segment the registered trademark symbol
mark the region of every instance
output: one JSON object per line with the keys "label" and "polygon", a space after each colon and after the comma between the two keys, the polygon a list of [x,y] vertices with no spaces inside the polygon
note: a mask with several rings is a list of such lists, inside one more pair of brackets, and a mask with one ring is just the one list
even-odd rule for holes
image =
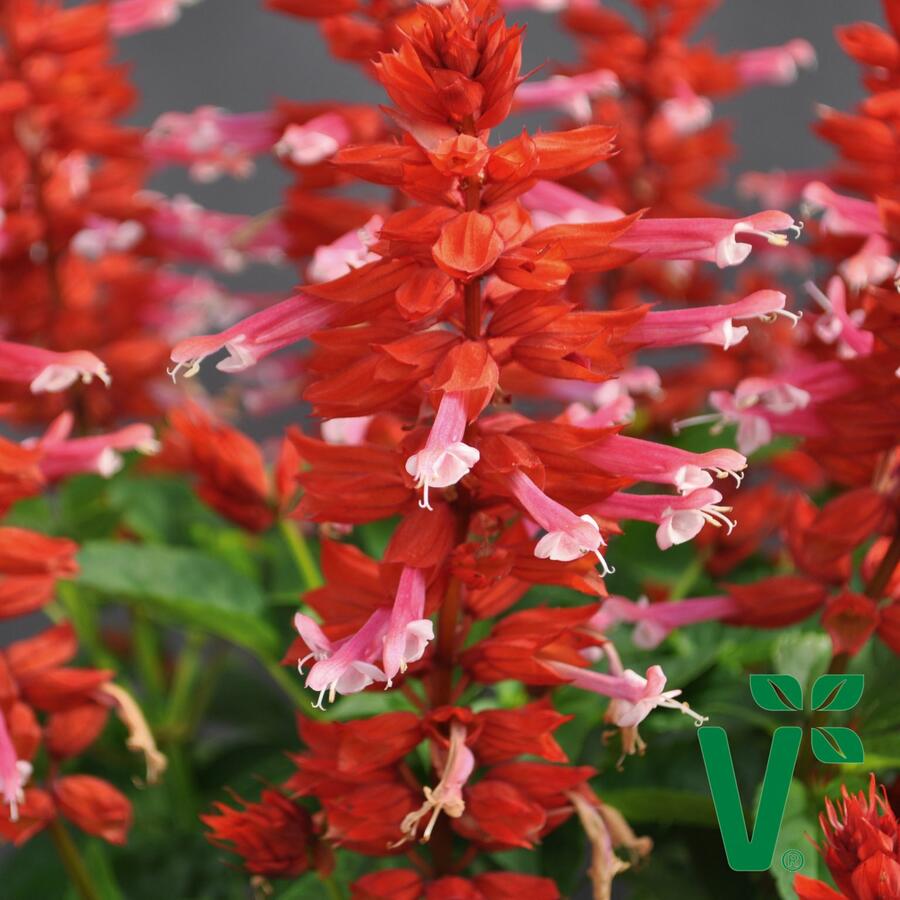
{"label": "registered trademark symbol", "polygon": [[790,872],[795,872],[801,869],[805,863],[805,859],[803,854],[800,850],[794,849],[788,849],[783,854],[781,860],[782,867]]}

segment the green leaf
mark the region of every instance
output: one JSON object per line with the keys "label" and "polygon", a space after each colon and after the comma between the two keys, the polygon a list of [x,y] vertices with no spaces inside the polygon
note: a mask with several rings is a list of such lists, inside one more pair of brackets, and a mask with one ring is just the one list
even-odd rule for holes
{"label": "green leaf", "polygon": [[797,631],[788,631],[778,635],[773,652],[773,659],[777,672],[792,676],[800,683],[802,693],[806,694],[817,677],[825,672],[830,662],[832,654],[832,646],[830,638],[826,634]]}
{"label": "green leaf", "polygon": [[151,478],[126,475],[119,475],[109,483],[107,492],[109,503],[117,512],[121,520],[132,532],[148,542],[175,544],[189,543],[190,529],[201,523],[222,526],[224,521],[199,500],[186,482],[176,478],[157,476]]}
{"label": "green leaf", "polygon": [[862,696],[865,679],[863,674],[825,674],[816,679],[811,691],[811,709],[817,711],[829,711],[834,712],[850,710],[857,705]]}
{"label": "green leaf", "polygon": [[817,727],[812,729],[811,740],[813,753],[820,762],[828,764],[851,764],[862,763],[866,757],[861,739],[852,729],[839,726],[831,727]]}
{"label": "green leaf", "polygon": [[750,689],[754,700],[759,708],[769,711],[801,711],[803,707],[803,693],[799,681],[791,675],[781,674],[750,674]]}
{"label": "green leaf", "polygon": [[136,606],[148,613],[175,624],[199,629],[270,657],[277,652],[280,644],[274,629],[260,617],[266,601],[256,584],[221,561],[194,550],[156,545],[142,545],[95,540],[84,545],[78,556],[81,571],[77,582],[103,594]]}

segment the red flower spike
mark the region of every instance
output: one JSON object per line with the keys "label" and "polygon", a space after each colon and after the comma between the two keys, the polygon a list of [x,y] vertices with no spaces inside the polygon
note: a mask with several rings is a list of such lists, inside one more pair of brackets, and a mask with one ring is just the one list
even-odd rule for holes
{"label": "red flower spike", "polygon": [[263,791],[260,803],[249,803],[235,795],[234,800],[243,808],[234,808],[223,803],[215,804],[216,813],[200,816],[201,820],[210,830],[208,837],[212,843],[233,851],[242,858],[245,869],[252,874],[273,878],[296,878],[312,867],[326,875],[330,872],[333,862],[330,849],[321,844],[309,811],[277,790],[269,789]]}

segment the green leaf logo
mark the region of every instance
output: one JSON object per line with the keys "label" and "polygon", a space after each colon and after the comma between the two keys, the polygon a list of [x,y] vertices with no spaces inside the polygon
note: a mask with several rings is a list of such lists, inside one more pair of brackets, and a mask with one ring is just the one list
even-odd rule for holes
{"label": "green leaf logo", "polygon": [[752,696],[757,706],[764,710],[776,712],[792,712],[803,711],[803,695],[802,688],[798,680],[793,675],[779,674],[750,674],[750,688]]}
{"label": "green leaf logo", "polygon": [[855,707],[861,698],[864,686],[864,674],[826,674],[819,677],[813,685],[811,695],[811,706],[814,711],[840,712],[849,710]]}
{"label": "green leaf logo", "polygon": [[861,740],[854,730],[844,727],[814,727],[811,734],[811,743],[813,754],[820,762],[828,764],[843,764],[860,763],[864,762],[864,748]]}

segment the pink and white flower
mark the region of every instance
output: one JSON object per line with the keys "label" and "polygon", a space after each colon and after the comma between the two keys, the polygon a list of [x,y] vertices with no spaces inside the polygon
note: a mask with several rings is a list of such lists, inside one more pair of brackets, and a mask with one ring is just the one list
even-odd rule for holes
{"label": "pink and white flower", "polygon": [[158,452],[160,447],[151,426],[146,424],[133,424],[106,434],[69,438],[75,421],[73,415],[68,411],[59,415],[50,425],[42,438],[25,440],[22,446],[38,448],[41,452],[39,463],[41,472],[48,481],[52,482],[73,474],[94,473],[109,478],[123,467],[122,453],[132,450],[148,455]]}
{"label": "pink and white flower", "polygon": [[[817,319],[813,329],[817,337],[826,344],[837,343],[838,356],[843,360],[871,354],[874,347],[874,334],[859,327],[866,315],[862,309],[848,312],[847,307],[846,289],[843,280],[837,276],[830,278],[826,295],[813,282],[807,282],[805,286],[808,293],[821,307],[824,314]],[[893,260],[886,261],[893,267]]]}
{"label": "pink and white flower", "polygon": [[441,812],[452,818],[460,818],[466,809],[462,791],[474,769],[476,759],[466,744],[467,733],[465,727],[460,722],[453,722],[450,727],[449,745],[441,765],[439,759],[436,768],[441,768],[440,782],[433,788],[427,786],[422,789],[426,800],[419,809],[408,814],[401,823],[402,838],[394,847],[415,839],[420,821],[430,814],[427,824],[419,840],[424,843],[429,840]]}
{"label": "pink and white flower", "polygon": [[301,613],[295,615],[294,626],[310,650],[309,654],[298,662],[298,670],[302,673],[302,667],[310,658],[315,660],[306,677],[305,685],[318,693],[314,708],[323,709],[322,702],[327,693],[329,702],[334,702],[337,694],[345,695],[360,692],[376,681],[387,681],[385,674],[374,662],[382,656],[384,638],[388,629],[389,613],[385,608],[375,610],[367,621],[353,636],[332,643],[313,619]]}
{"label": "pink and white flower", "polygon": [[611,698],[614,702],[610,708],[610,721],[622,728],[632,728],[637,726],[656,708],[674,709],[694,719],[698,726],[708,720],[694,711],[685,703],[674,700],[683,693],[680,689],[665,691],[667,677],[659,665],[648,667],[645,678],[628,668],[620,675],[611,675],[559,662],[549,663],[555,671],[575,686]]}
{"label": "pink and white flower", "polygon": [[810,211],[823,213],[820,220],[823,231],[838,235],[856,235],[867,236],[875,234],[884,235],[884,227],[875,203],[836,193],[825,183],[818,181],[809,184],[804,188],[803,199]]}
{"label": "pink and white flower", "polygon": [[681,80],[676,87],[676,92],[674,96],[664,101],[659,108],[659,114],[673,132],[679,135],[686,136],[706,128],[712,120],[713,104],[709,99],[696,94],[688,83]]}
{"label": "pink and white flower", "polygon": [[166,255],[176,260],[209,265],[230,273],[241,271],[248,262],[277,263],[283,259],[286,235],[278,218],[270,214],[255,219],[247,216],[207,210],[182,194],[171,199],[157,195],[149,194],[154,203],[154,211],[147,224],[148,234],[158,242]]}
{"label": "pink and white flower", "polygon": [[114,0],[110,5],[109,17],[110,31],[117,36],[126,36],[152,29],[167,27],[175,23],[180,17],[182,7],[195,4],[200,0]]}
{"label": "pink and white flower", "polygon": [[431,509],[428,492],[432,488],[444,488],[454,485],[467,475],[480,458],[479,451],[463,442],[466,423],[465,398],[463,394],[456,392],[445,392],[442,398],[425,446],[407,459],[405,466],[407,472],[416,482],[416,487],[423,490],[423,497],[419,504],[423,509]]}
{"label": "pink and white flower", "polygon": [[271,112],[233,114],[214,106],[202,106],[189,113],[167,112],[157,118],[144,140],[144,148],[151,162],[156,166],[179,165],[188,167],[190,176],[199,182],[210,182],[225,174],[240,178],[248,177],[254,170],[253,157],[271,150],[276,138],[275,123]]}
{"label": "pink and white flower", "polygon": [[799,234],[800,227],[789,214],[770,209],[741,219],[702,218],[667,219],[663,218],[642,219],[634,223],[623,236],[615,240],[611,246],[638,253],[646,258],[713,262],[720,268],[737,265],[745,261],[751,253],[753,246],[752,239],[759,239],[777,247],[786,247],[789,239],[780,232],[789,231]]}
{"label": "pink and white flower", "polygon": [[145,232],[142,224],[132,220],[120,221],[92,215],[86,218],[86,227],[75,234],[70,243],[70,250],[84,258],[94,261],[111,252],[125,252],[131,249],[143,238]]}
{"label": "pink and white flower", "polygon": [[822,436],[827,432],[815,411],[816,403],[834,398],[846,393],[857,384],[854,377],[839,360],[803,365],[784,370],[779,378],[750,378],[740,381],[733,394],[727,391],[712,391],[709,399],[716,412],[692,417],[672,423],[675,433],[686,426],[712,423],[711,433],[719,433],[726,425],[737,424],[737,442],[740,452],[746,455],[770,442],[774,433],[810,437]]}
{"label": "pink and white flower", "polygon": [[540,230],[560,224],[582,224],[596,222],[612,221],[625,215],[623,211],[614,206],[594,201],[571,189],[553,182],[538,180],[534,186],[520,196],[521,202],[530,213],[535,230]]}
{"label": "pink and white flower", "polygon": [[217,364],[217,369],[230,373],[238,372],[254,365],[262,358],[284,347],[299,341],[327,325],[335,317],[334,304],[305,294],[298,294],[279,303],[255,313],[217,334],[193,337],[181,341],[172,349],[171,358],[175,365],[168,373],[174,378],[184,368],[184,377],[196,376],[204,359],[222,349],[228,350],[228,357]]}
{"label": "pink and white flower", "polygon": [[571,76],[554,75],[542,81],[524,81],[516,90],[514,99],[517,109],[523,110],[554,108],[568,114],[578,123],[587,123],[592,119],[592,99],[601,96],[615,95],[621,87],[616,76],[611,70],[599,69]]}
{"label": "pink and white flower", "polygon": [[17,823],[19,816],[19,805],[24,802],[24,787],[32,773],[32,765],[27,761],[18,759],[2,708],[0,708],[0,794],[9,809],[9,820]]}
{"label": "pink and white flower", "polygon": [[402,571],[384,640],[383,659],[383,670],[387,679],[386,688],[390,687],[397,674],[405,672],[409,664],[421,659],[429,642],[435,638],[432,620],[424,618],[424,611],[426,587],[424,573],[421,569],[405,566]]}
{"label": "pink and white flower", "polygon": [[797,80],[800,70],[815,68],[817,61],[815,50],[807,40],[797,38],[782,45],[739,52],[736,56],[735,60],[739,78],[747,86],[769,85],[780,86],[792,83]]}
{"label": "pink and white flower", "polygon": [[720,620],[736,614],[738,604],[730,597],[725,595],[711,597],[685,599],[675,602],[650,603],[645,597],[633,602],[623,597],[611,596],[605,599],[600,610],[590,621],[591,626],[604,633],[613,626],[620,623],[635,624],[631,641],[639,648],[648,650],[657,647],[671,632],[680,627],[701,622]]}
{"label": "pink and white flower", "polygon": [[326,282],[342,277],[350,271],[380,258],[369,249],[377,240],[383,224],[383,218],[376,214],[361,228],[352,230],[328,245],[321,246],[316,249],[306,271],[307,281],[313,283]]}
{"label": "pink and white flower", "polygon": [[746,326],[734,326],[734,320],[757,320],[769,323],[779,316],[785,316],[795,325],[800,316],[785,310],[786,294],[772,290],[760,290],[736,302],[707,307],[694,307],[656,312],[652,311],[626,333],[625,339],[645,346],[668,347],[695,344],[709,344],[721,347],[726,350],[742,341],[750,331]]}
{"label": "pink and white flower", "polygon": [[64,391],[78,381],[89,383],[96,377],[107,385],[111,383],[105,365],[92,353],[82,350],[59,352],[33,346],[4,341],[0,341],[0,381],[28,383],[33,394]]}
{"label": "pink and white flower", "polygon": [[696,453],[654,441],[648,441],[617,434],[601,440],[580,451],[579,457],[603,470],[642,481],[673,485],[683,495],[712,484],[712,471],[718,478],[733,477],[739,486],[747,464],[746,457],[728,447],[701,453]]}
{"label": "pink and white flower", "polygon": [[601,565],[603,576],[616,571],[608,565],[599,548],[606,544],[600,532],[598,524],[591,515],[578,516],[561,504],[544,494],[530,478],[519,470],[508,476],[509,490],[534,522],[547,532],[536,544],[534,551],[535,557],[560,561],[571,561],[580,558],[588,553],[595,553]]}
{"label": "pink and white flower", "polygon": [[366,434],[374,416],[368,416],[337,418],[323,421],[320,427],[321,438],[327,443],[339,446],[358,446],[365,442]]}
{"label": "pink and white flower", "polygon": [[872,234],[866,240],[861,248],[852,256],[843,261],[838,267],[839,272],[843,275],[852,290],[859,291],[869,286],[875,286],[894,276],[898,264],[891,255],[891,245],[882,235]]}
{"label": "pink and white flower", "polygon": [[275,153],[280,157],[298,166],[314,165],[327,159],[351,142],[352,133],[346,119],[336,112],[328,112],[309,120],[303,124],[292,124],[288,126],[274,146]]}
{"label": "pink and white flower", "polygon": [[683,495],[650,495],[615,492],[604,500],[589,507],[590,511],[598,516],[616,519],[628,519],[652,522],[658,525],[656,536],[657,545],[662,550],[687,542],[696,536],[707,523],[719,527],[724,524],[730,533],[736,524],[725,515],[731,508],[720,504],[723,498],[719,492],[708,488],[702,488]]}

